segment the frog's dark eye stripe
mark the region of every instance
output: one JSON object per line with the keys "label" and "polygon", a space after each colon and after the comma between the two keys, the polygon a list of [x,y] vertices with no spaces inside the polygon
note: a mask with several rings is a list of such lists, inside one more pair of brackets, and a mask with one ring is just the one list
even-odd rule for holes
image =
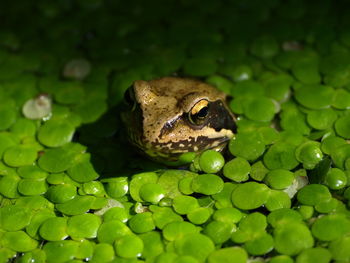
{"label": "frog's dark eye stripe", "polygon": [[135,108],[136,104],[135,97],[133,89],[133,86],[130,87],[125,91],[124,96],[124,101],[133,111]]}
{"label": "frog's dark eye stripe", "polygon": [[194,105],[189,113],[188,117],[191,123],[195,125],[199,125],[203,124],[204,120],[205,120],[209,113],[209,103],[208,101],[203,99],[204,100],[201,100]]}

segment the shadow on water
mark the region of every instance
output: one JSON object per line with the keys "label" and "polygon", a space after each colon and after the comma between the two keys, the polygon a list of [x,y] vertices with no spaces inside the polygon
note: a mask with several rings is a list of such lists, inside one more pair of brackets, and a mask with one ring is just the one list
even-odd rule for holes
{"label": "shadow on water", "polygon": [[111,177],[128,176],[140,172],[160,169],[165,167],[161,165],[149,160],[135,151],[134,147],[128,142],[124,127],[120,117],[120,113],[123,107],[122,103],[110,108],[110,109],[96,121],[92,123],[83,125],[77,129],[75,136],[74,141],[79,143],[87,147],[87,152],[91,154],[91,161],[94,167],[99,174],[101,179]]}

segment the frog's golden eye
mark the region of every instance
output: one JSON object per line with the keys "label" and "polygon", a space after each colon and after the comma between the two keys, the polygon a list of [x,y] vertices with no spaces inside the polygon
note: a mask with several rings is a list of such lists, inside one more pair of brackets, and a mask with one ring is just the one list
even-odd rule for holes
{"label": "frog's golden eye", "polygon": [[202,124],[208,115],[209,111],[209,103],[207,100],[203,99],[204,100],[201,100],[194,105],[189,113],[189,119],[192,124],[198,125]]}
{"label": "frog's golden eye", "polygon": [[130,87],[125,91],[124,96],[124,101],[128,106],[132,110],[134,110],[136,106],[135,95],[133,90],[133,86]]}

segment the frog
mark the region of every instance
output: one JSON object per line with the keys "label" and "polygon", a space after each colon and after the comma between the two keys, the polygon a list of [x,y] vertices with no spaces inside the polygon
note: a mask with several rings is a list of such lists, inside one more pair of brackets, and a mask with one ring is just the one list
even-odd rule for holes
{"label": "frog", "polygon": [[155,161],[162,162],[177,161],[182,154],[189,152],[201,153],[206,150],[211,149],[217,151],[223,151],[231,138],[233,138],[236,131],[236,117],[230,110],[228,104],[228,95],[211,85],[197,79],[177,77],[164,77],[147,81],[143,80],[136,80],[125,92],[124,99],[126,106],[121,116],[127,132],[129,140],[139,151]]}

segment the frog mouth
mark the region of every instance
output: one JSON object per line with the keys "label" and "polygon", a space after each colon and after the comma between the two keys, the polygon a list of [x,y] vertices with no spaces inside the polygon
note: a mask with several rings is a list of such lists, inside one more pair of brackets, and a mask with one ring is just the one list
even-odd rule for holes
{"label": "frog mouth", "polygon": [[201,152],[209,149],[222,150],[226,145],[231,138],[231,137],[227,136],[213,137],[200,136],[195,139],[195,138],[190,139],[192,140],[184,141],[174,142],[169,145],[164,143],[164,145],[160,144],[156,145],[158,146],[160,151],[166,152],[168,154],[175,154],[187,152]]}
{"label": "frog mouth", "polygon": [[204,150],[210,149],[213,150],[221,151],[226,145],[230,140],[231,138],[226,136],[225,137],[217,138],[216,139],[212,144],[212,145],[205,149]]}

